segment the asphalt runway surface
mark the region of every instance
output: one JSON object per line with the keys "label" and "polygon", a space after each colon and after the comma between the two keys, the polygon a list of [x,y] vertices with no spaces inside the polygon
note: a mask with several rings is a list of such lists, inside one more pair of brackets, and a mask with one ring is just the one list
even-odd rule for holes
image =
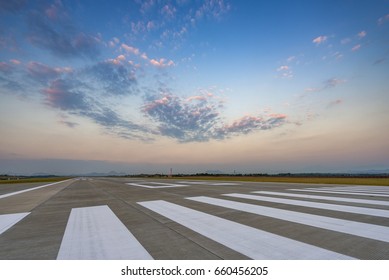
{"label": "asphalt runway surface", "polygon": [[51,184],[30,183],[26,184],[0,184],[0,260],[32,260],[79,259],[117,260],[122,259],[149,260],[217,260],[222,259],[237,260],[254,259],[277,260],[341,260],[346,259],[389,260],[389,187],[379,186],[361,186],[215,181],[207,181],[168,179],[103,178],[79,178]]}

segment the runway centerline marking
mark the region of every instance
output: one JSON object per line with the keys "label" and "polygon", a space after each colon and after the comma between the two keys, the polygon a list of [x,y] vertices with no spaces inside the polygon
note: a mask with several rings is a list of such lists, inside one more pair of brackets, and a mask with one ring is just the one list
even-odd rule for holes
{"label": "runway centerline marking", "polygon": [[182,206],[161,200],[154,201],[137,202],[142,206],[159,214],[194,231],[253,259],[352,259],[351,257],[334,252],[315,246],[291,239],[274,234],[251,227],[218,217]]}
{"label": "runway centerline marking", "polygon": [[286,204],[291,205],[308,207],[322,209],[352,213],[380,217],[389,218],[389,210],[386,210],[369,208],[350,206],[324,203],[296,200],[280,198],[268,197],[264,196],[243,194],[232,193],[230,194],[224,194],[224,196],[241,198],[254,200],[259,201],[264,201],[269,202]]}
{"label": "runway centerline marking", "polygon": [[363,237],[382,241],[389,242],[389,227],[351,221],[347,220],[316,215],[268,207],[244,203],[202,196],[198,197],[189,197],[187,199],[204,203],[241,211],[270,217],[282,220],[288,221],[324,229],[331,230],[344,233]]}
{"label": "runway centerline marking", "polygon": [[73,179],[68,179],[63,181],[52,183],[41,186],[31,188],[19,191],[14,192],[1,195],[0,194],[0,199],[1,199],[12,196],[27,192],[43,188],[51,186],[57,184],[62,183]]}
{"label": "runway centerline marking", "polygon": [[153,259],[150,255],[133,235],[111,210],[107,205],[102,205],[93,207],[73,208],[71,211],[61,245],[58,254],[57,259],[69,259],[74,260],[87,259],[91,260],[95,259],[106,260],[133,259],[138,260]]}
{"label": "runway centerline marking", "polygon": [[347,198],[341,197],[323,196],[311,195],[299,194],[289,193],[279,192],[259,191],[255,191],[252,193],[264,194],[282,196],[313,199],[325,200],[341,202],[348,202],[365,204],[378,205],[389,206],[389,201],[368,200],[366,199]]}
{"label": "runway centerline marking", "polygon": [[27,212],[23,213],[5,214],[0,215],[0,234],[1,234],[10,228],[28,215],[31,212]]}

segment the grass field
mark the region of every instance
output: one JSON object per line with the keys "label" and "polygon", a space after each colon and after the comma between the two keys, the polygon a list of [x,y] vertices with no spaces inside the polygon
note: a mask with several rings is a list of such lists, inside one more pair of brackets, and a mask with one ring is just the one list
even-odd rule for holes
{"label": "grass field", "polygon": [[54,182],[70,179],[70,177],[37,177],[33,178],[25,178],[6,180],[0,180],[0,184],[4,184],[21,183],[27,183],[50,182]]}
{"label": "grass field", "polygon": [[335,184],[358,185],[370,185],[389,186],[389,178],[379,178],[343,177],[277,177],[265,176],[261,177],[247,176],[188,176],[186,177],[173,177],[173,178],[196,180],[214,180],[237,181],[265,182],[272,182],[295,183],[323,184]]}

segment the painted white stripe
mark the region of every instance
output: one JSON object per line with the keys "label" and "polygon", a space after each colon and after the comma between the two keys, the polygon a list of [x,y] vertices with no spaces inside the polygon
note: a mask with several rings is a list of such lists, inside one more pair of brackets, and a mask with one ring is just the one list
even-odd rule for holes
{"label": "painted white stripe", "polygon": [[57,258],[58,259],[70,259],[74,260],[85,259],[115,260],[122,259],[133,259],[140,260],[153,258],[149,254],[138,241],[112,211],[107,205],[81,208],[73,208],[71,212]]}
{"label": "painted white stripe", "polygon": [[332,187],[314,188],[309,188],[311,189],[326,190],[330,190],[349,191],[355,191],[374,192],[382,192],[389,193],[389,187],[375,187],[357,186],[352,186],[354,187],[348,186],[350,187]]}
{"label": "painted white stripe", "polygon": [[73,179],[68,179],[63,181],[52,183],[41,186],[31,188],[19,191],[14,192],[1,195],[0,194],[0,199],[1,199],[15,195],[16,195],[27,192],[43,188],[57,184],[62,183]]}
{"label": "painted white stripe", "polygon": [[319,188],[321,189],[306,189],[308,190],[312,190],[329,191],[333,191],[345,193],[352,192],[360,193],[371,194],[389,194],[389,191],[381,191],[375,190],[377,191],[371,190],[361,190],[355,189],[357,190],[351,189],[323,189]]}
{"label": "painted white stripe", "polygon": [[198,185],[202,184],[201,185],[207,184],[210,182],[202,181],[181,181],[177,183],[184,184],[200,184]]}
{"label": "painted white stripe", "polygon": [[278,219],[297,223],[339,232],[387,242],[389,242],[389,227],[381,226],[370,224],[339,219],[316,215],[303,213],[275,208],[249,204],[233,201],[213,198],[200,196],[201,197],[196,197],[186,198],[191,200],[205,203],[228,208]]}
{"label": "painted white stripe", "polygon": [[[157,188],[164,188],[181,187],[188,187],[188,185],[176,184],[161,183],[153,182],[145,182],[141,184],[133,183],[125,183],[128,185],[136,186],[141,187],[154,189]],[[151,184],[152,185],[147,185],[147,184]]]}
{"label": "painted white stripe", "polygon": [[292,191],[311,192],[320,193],[339,194],[357,195],[361,196],[365,196],[384,197],[389,197],[389,194],[382,194],[370,193],[358,192],[340,191],[335,191],[330,190],[326,191],[326,190],[300,189],[289,189]]}
{"label": "painted white stripe", "polygon": [[232,193],[233,194],[224,194],[224,196],[234,197],[254,200],[258,201],[262,201],[292,205],[323,209],[352,213],[380,217],[389,218],[389,210],[376,209],[351,206],[330,204],[298,200],[287,199],[262,196]]}
{"label": "painted white stripe", "polygon": [[21,220],[29,214],[30,214],[30,212],[26,212],[24,213],[6,214],[0,215],[0,234],[1,234],[10,228]]}
{"label": "painted white stripe", "polygon": [[257,229],[195,210],[168,202],[160,200],[137,203],[184,226],[215,241],[224,245],[253,259],[351,259],[351,257],[340,254],[311,245]]}
{"label": "painted white stripe", "polygon": [[358,203],[374,205],[378,205],[389,206],[389,201],[368,200],[364,199],[346,198],[327,196],[320,196],[312,195],[298,194],[290,193],[276,192],[260,191],[256,191],[252,193],[255,193],[272,195],[283,196],[313,199],[325,200],[341,202],[347,202]]}
{"label": "painted white stripe", "polygon": [[234,183],[214,183],[211,185],[216,186],[233,186],[238,185],[240,184]]}

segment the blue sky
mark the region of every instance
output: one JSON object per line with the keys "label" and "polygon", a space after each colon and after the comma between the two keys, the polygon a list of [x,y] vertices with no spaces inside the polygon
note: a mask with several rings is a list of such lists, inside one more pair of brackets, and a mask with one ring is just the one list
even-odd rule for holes
{"label": "blue sky", "polygon": [[44,1],[10,0],[0,4],[0,140],[0,173],[25,173],[44,172],[62,174],[78,172],[105,171],[167,173],[171,166],[175,172],[202,172],[210,169],[230,172],[339,172],[389,169],[389,113],[388,109],[389,1],[235,1],[219,0],[191,1],[187,0],[105,1]]}

